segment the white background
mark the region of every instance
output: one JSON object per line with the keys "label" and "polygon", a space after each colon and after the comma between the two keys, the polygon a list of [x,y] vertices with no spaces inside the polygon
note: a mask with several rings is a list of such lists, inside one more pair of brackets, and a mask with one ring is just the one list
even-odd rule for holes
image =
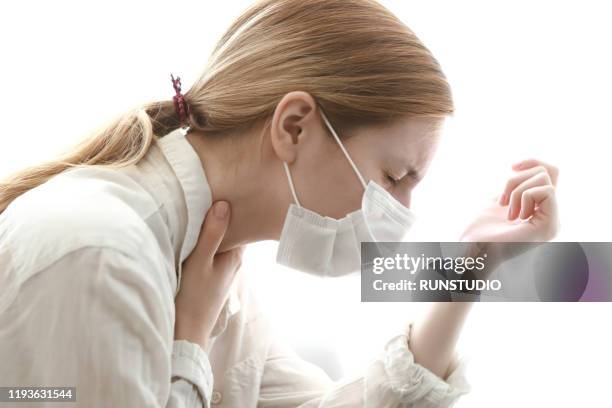
{"label": "white background", "polygon": [[[610,46],[612,32],[606,2],[514,1],[428,1],[384,1],[422,40],[438,58],[454,89],[457,116],[447,122],[442,143],[426,179],[413,195],[413,207],[419,218],[410,240],[455,241],[473,213],[491,197],[500,193],[515,161],[534,156],[561,168],[558,191],[562,225],[561,241],[610,241],[610,152],[612,92]],[[2,127],[0,134],[0,176],[50,157],[72,144],[97,125],[132,106],[153,99],[170,99],[173,93],[168,73],[180,74],[187,89],[203,67],[215,42],[248,2],[235,0],[186,2],[108,1],[101,2],[35,1],[3,2],[0,8],[0,36],[3,45],[0,72]],[[459,342],[459,350],[470,358],[468,375],[474,391],[457,405],[461,407],[545,407],[604,406],[612,401],[608,391],[612,358],[611,304],[477,303]],[[305,357],[320,361],[332,375],[358,372],[390,336],[402,328],[407,319],[416,317],[428,304],[390,304],[360,303],[358,277],[323,282],[274,265],[276,243],[263,242],[248,249],[244,269],[282,333]]]}

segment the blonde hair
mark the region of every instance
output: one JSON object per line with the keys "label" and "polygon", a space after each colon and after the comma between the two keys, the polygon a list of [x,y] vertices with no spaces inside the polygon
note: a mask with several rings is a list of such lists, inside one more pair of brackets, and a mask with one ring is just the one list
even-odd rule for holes
{"label": "blonde hair", "polygon": [[[347,134],[355,127],[388,121],[401,116],[445,117],[454,114],[450,87],[437,61],[412,31],[393,14],[375,0],[259,0],[236,19],[217,44],[201,76],[184,95],[190,109],[188,127],[210,134],[222,134],[260,126],[265,132],[277,104],[286,93],[297,90],[309,92],[323,109],[340,134]],[[156,139],[181,126],[173,101],[169,100],[147,103],[121,115],[110,123],[96,130],[79,144],[57,159],[22,170],[0,183],[0,213],[17,197],[70,167],[85,166],[121,167],[137,163],[147,152]]]}

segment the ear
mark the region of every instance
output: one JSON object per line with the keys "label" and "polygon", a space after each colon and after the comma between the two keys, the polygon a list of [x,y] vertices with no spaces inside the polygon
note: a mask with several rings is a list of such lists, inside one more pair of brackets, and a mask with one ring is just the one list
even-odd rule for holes
{"label": "ear", "polygon": [[306,92],[300,91],[293,91],[286,94],[276,106],[273,116],[270,131],[271,143],[274,151],[281,161],[291,163],[295,161],[298,155],[299,150],[320,125],[316,115],[316,103],[313,97]]}

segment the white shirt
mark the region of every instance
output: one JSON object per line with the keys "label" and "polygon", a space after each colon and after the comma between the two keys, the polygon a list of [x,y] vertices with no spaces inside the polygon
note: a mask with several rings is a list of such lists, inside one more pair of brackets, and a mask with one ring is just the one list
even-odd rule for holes
{"label": "white shirt", "polygon": [[[293,407],[449,407],[471,388],[465,379],[465,361],[455,356],[450,376],[445,381],[414,361],[404,332],[394,336],[364,370],[363,376],[333,382],[321,368],[300,358],[290,347],[277,340],[272,326],[258,308],[256,300],[243,279],[237,279],[213,331],[213,336],[207,351],[189,341],[172,339],[175,319],[174,299],[179,288],[182,262],[194,248],[212,196],[201,162],[180,128],[157,140],[138,164],[119,169],[89,167],[71,168],[15,199],[0,216],[0,386],[51,386],[76,387],[77,402],[65,404],[70,407],[238,407],[285,408]],[[58,408],[64,405],[53,401],[49,406]]]}

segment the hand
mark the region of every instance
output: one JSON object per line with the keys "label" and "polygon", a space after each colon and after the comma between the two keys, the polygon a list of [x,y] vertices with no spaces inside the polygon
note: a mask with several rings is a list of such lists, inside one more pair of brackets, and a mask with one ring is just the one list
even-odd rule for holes
{"label": "hand", "polygon": [[206,216],[196,245],[193,251],[183,262],[181,282],[181,286],[175,300],[176,312],[175,340],[184,339],[198,344],[205,350],[211,333],[228,296],[230,287],[241,264],[243,250],[242,246],[223,252],[217,252],[229,224],[230,214],[230,205],[226,202],[220,201],[213,204]]}
{"label": "hand", "polygon": [[479,242],[537,242],[548,241],[555,237],[560,226],[555,189],[558,177],[559,171],[556,167],[534,159],[529,159],[512,165],[513,170],[517,171],[516,175],[509,179],[502,194],[497,198],[469,225],[461,236],[460,241]]}

